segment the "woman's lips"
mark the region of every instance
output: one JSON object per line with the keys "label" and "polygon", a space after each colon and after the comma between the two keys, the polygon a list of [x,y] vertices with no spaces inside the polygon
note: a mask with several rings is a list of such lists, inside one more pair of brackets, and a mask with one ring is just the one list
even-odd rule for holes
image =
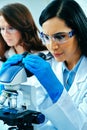
{"label": "woman's lips", "polygon": [[59,57],[64,54],[62,53],[55,53],[53,54],[55,57]]}

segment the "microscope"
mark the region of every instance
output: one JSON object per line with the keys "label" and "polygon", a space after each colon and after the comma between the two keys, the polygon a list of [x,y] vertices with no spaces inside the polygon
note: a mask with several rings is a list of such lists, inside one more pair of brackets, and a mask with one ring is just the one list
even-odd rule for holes
{"label": "microscope", "polygon": [[[17,105],[18,90],[20,89],[21,83],[23,83],[27,81],[27,77],[34,75],[26,69],[24,67],[22,63],[20,61],[20,63],[13,65],[3,71],[0,75],[0,84],[3,84],[5,88],[2,92],[2,94],[0,96],[0,120],[3,120],[4,124],[6,124],[11,127],[8,128],[8,130],[32,130],[34,129],[33,124],[40,124],[44,122],[45,120],[45,116],[40,112],[32,110],[27,109],[25,106],[19,107]],[[38,55],[40,56],[44,59],[46,59],[46,56],[41,53]],[[24,56],[26,56],[25,54]]]}

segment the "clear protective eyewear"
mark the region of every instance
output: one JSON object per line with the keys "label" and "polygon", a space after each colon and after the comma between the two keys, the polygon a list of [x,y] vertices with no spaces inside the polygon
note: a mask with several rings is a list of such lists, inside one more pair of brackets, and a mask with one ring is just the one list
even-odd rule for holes
{"label": "clear protective eyewear", "polygon": [[6,32],[8,32],[10,34],[14,33],[18,30],[16,29],[11,26],[7,27],[0,27],[0,33],[2,34]]}
{"label": "clear protective eyewear", "polygon": [[40,37],[42,41],[45,45],[50,43],[50,40],[52,40],[59,43],[59,44],[63,44],[68,41],[68,39],[72,37],[73,35],[74,37],[75,32],[76,31],[72,30],[69,32],[60,32],[56,33],[51,36],[48,35],[43,33],[44,32],[40,32]]}

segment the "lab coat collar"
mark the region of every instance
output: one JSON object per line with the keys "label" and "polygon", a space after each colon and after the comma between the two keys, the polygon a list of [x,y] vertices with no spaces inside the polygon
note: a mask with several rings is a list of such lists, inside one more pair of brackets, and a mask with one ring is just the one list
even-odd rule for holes
{"label": "lab coat collar", "polygon": [[7,51],[5,52],[5,56],[7,59],[15,54],[16,54],[13,48],[12,47]]}
{"label": "lab coat collar", "polygon": [[[87,64],[87,57],[83,56],[83,58],[80,64],[78,69],[73,83],[69,91],[68,92],[70,96],[71,94],[71,96],[75,94],[78,89],[78,88],[80,84],[80,83],[85,82],[85,80],[87,77],[87,66],[86,68]],[[62,73],[63,69],[62,71],[63,62],[58,62],[53,59],[55,61],[52,61],[52,67],[54,72],[58,78],[59,80],[63,85],[64,87],[63,78],[63,71]]]}
{"label": "lab coat collar", "polygon": [[69,94],[72,96],[78,91],[79,87],[82,82],[85,83],[85,81],[87,77],[87,66],[86,68],[87,64],[87,58],[84,56],[78,69],[73,83],[69,91]]}
{"label": "lab coat collar", "polygon": [[63,80],[63,74],[62,70],[63,62],[58,62],[54,59],[52,59],[52,68],[59,81],[64,85]]}

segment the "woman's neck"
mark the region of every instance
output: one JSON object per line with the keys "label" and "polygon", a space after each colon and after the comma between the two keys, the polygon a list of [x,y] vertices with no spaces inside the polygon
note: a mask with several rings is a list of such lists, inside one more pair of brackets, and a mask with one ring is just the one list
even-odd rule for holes
{"label": "woman's neck", "polygon": [[68,69],[70,70],[76,65],[79,60],[81,56],[81,52],[79,52],[79,53],[71,58],[70,59],[69,61],[65,61],[65,63]]}
{"label": "woman's neck", "polygon": [[15,46],[14,49],[17,54],[21,54],[25,52],[26,50],[22,47],[24,46],[17,45],[19,46]]}

